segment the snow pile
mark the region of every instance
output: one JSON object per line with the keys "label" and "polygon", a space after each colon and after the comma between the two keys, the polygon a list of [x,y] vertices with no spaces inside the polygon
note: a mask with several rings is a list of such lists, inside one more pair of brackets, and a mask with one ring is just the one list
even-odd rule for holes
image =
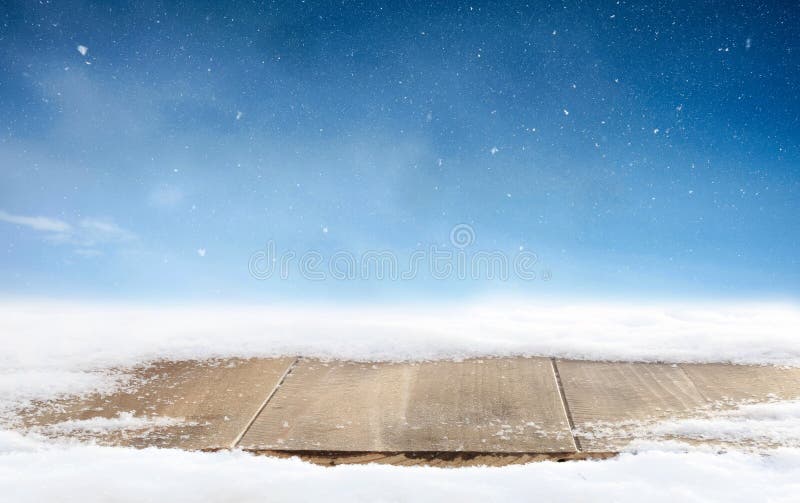
{"label": "snow pile", "polygon": [[119,502],[162,501],[180,502],[209,501],[392,501],[615,501],[622,502],[727,501],[795,501],[800,489],[800,449],[783,448],[764,456],[735,452],[719,454],[704,450],[653,450],[602,461],[545,462],[496,468],[484,467],[449,469],[376,465],[353,465],[331,468],[311,465],[296,459],[280,459],[254,456],[240,451],[211,453],[158,449],[139,450],[82,445],[46,445],[11,432],[0,433],[0,492],[6,501],[22,502],[61,501],[115,501]]}
{"label": "snow pile", "polygon": [[623,304],[490,301],[466,304],[379,306],[374,305],[234,306],[208,305],[159,307],[112,304],[6,300],[0,306],[0,412],[25,401],[63,394],[110,389],[123,377],[119,372],[101,373],[98,369],[119,368],[157,359],[302,355],[310,357],[374,360],[458,359],[475,356],[537,355],[584,359],[687,362],[767,363],[800,366],[800,338],[795,334],[800,323],[800,307],[790,303]]}
{"label": "snow pile", "polygon": [[512,302],[482,302],[465,305],[459,304],[387,306],[364,305],[220,306],[167,307],[0,301],[0,343],[7,349],[0,357],[0,368],[54,368],[63,369],[125,365],[156,358],[201,358],[217,356],[276,356],[291,355],[364,360],[417,360],[484,356],[539,355],[586,359],[689,362],[773,363],[800,366],[800,338],[796,334],[800,321],[800,306],[789,304],[732,303],[682,304],[631,304]]}
{"label": "snow pile", "polygon": [[719,441],[738,444],[773,445],[791,446],[800,448],[800,401],[786,401],[783,402],[748,404],[731,411],[721,411],[710,414],[706,417],[662,422],[652,426],[649,430],[653,438],[663,438],[676,436],[688,439]]}
{"label": "snow pile", "polygon": [[661,442],[671,439],[698,440],[708,443],[719,443],[757,450],[778,446],[800,448],[800,401],[790,400],[761,403],[752,403],[740,404],[736,409],[720,409],[712,406],[704,411],[696,411],[699,416],[681,419],[642,421],[601,422],[588,423],[582,428],[575,429],[575,433],[586,438],[611,440],[650,439],[644,444],[634,440],[627,448],[634,451],[642,445],[650,445],[649,441],[657,441],[662,448]]}
{"label": "snow pile", "polygon": [[65,368],[58,368],[51,365],[37,368],[33,365],[26,366],[4,366],[0,363],[0,422],[14,423],[14,409],[35,400],[45,400],[64,395],[97,392],[108,394],[128,383],[131,376],[121,371],[109,369],[94,370],[90,368],[85,370],[78,367],[65,364]]}

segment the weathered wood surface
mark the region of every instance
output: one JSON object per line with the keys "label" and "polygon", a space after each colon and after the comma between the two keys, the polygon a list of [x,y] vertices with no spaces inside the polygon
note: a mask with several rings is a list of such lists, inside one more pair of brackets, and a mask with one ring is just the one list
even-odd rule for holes
{"label": "weathered wood surface", "polygon": [[770,366],[757,366],[718,364],[681,364],[680,366],[694,383],[699,393],[710,402],[720,405],[728,404],[735,405],[747,402],[761,402],[769,400],[781,400],[800,399],[800,368],[793,368]]}
{"label": "weathered wood surface", "polygon": [[567,403],[576,431],[576,439],[582,451],[602,451],[615,450],[629,443],[636,436],[627,426],[636,422],[685,417],[706,406],[707,402],[684,371],[678,365],[634,363],[573,361],[558,360],[557,366]]}
{"label": "weathered wood surface", "polygon": [[130,370],[131,381],[113,393],[64,398],[18,411],[19,427],[48,436],[64,436],[113,445],[174,447],[185,449],[212,449],[236,447],[272,455],[296,455],[322,465],[366,462],[443,466],[500,465],[546,459],[575,459],[608,456],[636,439],[653,440],[651,427],[662,421],[702,417],[743,404],[800,398],[800,368],[714,364],[652,364],[550,360],[542,358],[473,359],[461,362],[385,363],[323,362],[314,360],[285,358],[160,362]]}
{"label": "weathered wood surface", "polygon": [[[653,440],[658,422],[694,418],[708,418],[719,412],[749,403],[760,403],[783,399],[800,399],[800,369],[769,366],[753,366],[722,364],[662,364],[568,361],[558,360],[557,364],[566,400],[575,429],[576,442],[583,451],[604,452],[618,450],[634,440]],[[676,436],[668,438],[696,443],[699,439]]]}
{"label": "weathered wood surface", "polygon": [[26,427],[48,436],[67,436],[94,440],[103,444],[122,445],[140,447],[151,446],[202,449],[230,448],[261,407],[284,373],[293,362],[293,358],[273,359],[234,359],[203,361],[159,362],[133,370],[133,375],[129,383],[121,389],[109,395],[93,394],[83,397],[70,397],[20,412],[20,417]]}
{"label": "weathered wood surface", "polygon": [[255,450],[292,450],[368,452],[392,451],[419,452],[441,451],[553,453],[574,452],[575,448],[550,362],[542,358],[511,358],[398,364],[382,363],[324,362],[301,359],[243,438],[240,447]]}

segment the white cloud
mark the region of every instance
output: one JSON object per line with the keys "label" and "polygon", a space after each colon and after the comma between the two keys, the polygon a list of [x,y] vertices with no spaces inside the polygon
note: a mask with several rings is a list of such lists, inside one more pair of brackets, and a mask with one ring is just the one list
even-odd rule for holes
{"label": "white cloud", "polygon": [[92,237],[96,240],[105,242],[112,241],[123,241],[135,239],[135,234],[120,227],[111,221],[102,219],[90,218],[86,218],[80,221],[80,227],[83,231],[86,237]]}
{"label": "white cloud", "polygon": [[71,224],[61,220],[38,216],[13,215],[0,210],[0,221],[23,226],[42,233],[45,240],[52,243],[74,245],[76,254],[85,257],[93,257],[103,254],[100,250],[95,249],[98,245],[131,241],[137,238],[136,234],[119,226],[111,220],[99,218],[84,218],[76,224]]}
{"label": "white cloud", "polygon": [[32,216],[14,215],[0,210],[0,220],[8,223],[25,226],[38,231],[59,233],[71,231],[71,226],[67,223],[63,221],[39,216]]}

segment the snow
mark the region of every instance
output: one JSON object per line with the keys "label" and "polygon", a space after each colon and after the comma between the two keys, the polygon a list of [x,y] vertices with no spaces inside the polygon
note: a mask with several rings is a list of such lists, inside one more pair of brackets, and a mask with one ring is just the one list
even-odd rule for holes
{"label": "snow", "polygon": [[458,304],[355,305],[317,304],[289,305],[147,305],[8,300],[0,303],[0,343],[5,348],[0,358],[1,370],[78,369],[119,366],[159,358],[203,358],[219,356],[279,356],[300,354],[311,357],[353,359],[361,361],[455,359],[477,356],[537,355],[599,360],[690,362],[725,362],[800,366],[800,338],[795,335],[800,322],[800,307],[790,303],[633,303],[486,301]]}
{"label": "snow", "polygon": [[214,305],[174,306],[7,300],[0,303],[0,412],[23,401],[108,388],[124,377],[119,373],[109,374],[98,369],[119,368],[159,359],[303,355],[310,357],[384,361],[423,360],[516,355],[628,361],[725,362],[800,366],[800,339],[795,335],[800,322],[800,308],[794,304],[766,303],[619,304],[500,301],[430,305],[292,305],[236,306]]}
{"label": "snow", "polygon": [[617,458],[603,461],[545,462],[496,468],[480,467],[453,469],[375,465],[348,465],[331,468],[308,464],[296,459],[282,459],[254,456],[240,451],[209,453],[150,448],[142,450],[74,444],[47,444],[9,432],[0,432],[0,493],[13,502],[72,501],[132,501],[300,501],[317,500],[334,501],[531,501],[616,501],[620,502],[729,501],[794,501],[800,489],[800,450],[789,448],[777,449],[765,457],[736,451],[723,454],[681,446],[671,449],[626,453]]}
{"label": "snow", "polygon": [[[109,392],[117,388],[126,380],[124,374],[108,370],[102,371],[76,369],[68,370],[60,369],[55,366],[42,366],[37,368],[32,364],[27,367],[6,366],[5,361],[0,369],[0,418],[19,404],[38,399],[46,399],[61,395],[76,393],[83,393],[91,391]],[[4,361],[4,356],[0,354],[0,361]]]}
{"label": "snow", "polygon": [[[734,408],[726,408],[732,404],[719,404],[704,411],[698,411],[695,417],[680,419],[641,421],[599,422],[590,423],[581,428],[576,429],[575,433],[587,438],[611,440],[615,439],[646,438],[655,441],[654,446],[662,449],[666,440],[677,438],[686,441],[703,441],[712,444],[734,446],[739,449],[760,451],[777,446],[800,448],[800,400],[739,404]],[[636,450],[642,446],[641,441],[634,441],[628,445],[628,450]]]}
{"label": "snow", "polygon": [[[720,439],[725,441],[778,440],[784,447],[755,451],[704,446],[695,447],[676,441],[653,441],[634,443],[615,459],[565,462],[543,462],[502,467],[473,467],[454,469],[376,465],[347,465],[331,468],[309,464],[296,459],[281,459],[251,455],[240,450],[211,453],[151,448],[141,450],[81,443],[71,440],[57,440],[0,430],[0,492],[13,502],[44,501],[238,501],[304,501],[323,498],[327,501],[430,501],[462,499],[466,501],[530,501],[532,496],[544,501],[616,501],[620,502],[663,501],[792,501],[800,487],[800,401],[748,405],[696,420],[668,421],[649,426],[656,438],[678,434],[686,438]],[[173,424],[180,418],[137,418],[124,413],[116,418],[69,421],[55,425],[60,432],[137,430]],[[505,435],[510,426],[502,425],[498,435]]]}
{"label": "snow", "polygon": [[[110,389],[124,382],[125,373],[99,371],[161,358],[191,358],[294,355],[368,360],[416,360],[500,355],[540,355],[579,358],[651,361],[720,361],[800,365],[800,347],[795,332],[800,323],[800,308],[788,303],[714,303],[626,304],[575,302],[569,303],[499,300],[460,304],[384,306],[379,305],[153,306],[125,304],[6,300],[0,306],[0,414],[28,400],[97,389]],[[375,465],[320,467],[292,459],[260,457],[239,451],[209,453],[150,448],[141,450],[102,446],[42,436],[54,433],[137,431],[173,424],[182,418],[120,416],[65,421],[47,429],[34,429],[26,436],[0,429],[0,492],[7,501],[178,501],[345,500],[422,500],[511,501],[532,499],[574,501],[791,501],[800,489],[800,401],[746,404],[735,410],[712,410],[696,418],[621,426],[646,433],[653,441],[633,443],[617,458],[601,461],[545,462],[499,468],[481,467],[453,469]],[[692,447],[670,439],[677,437],[727,442],[729,447]],[[590,434],[604,435],[604,425],[595,425]],[[497,435],[506,435],[510,428],[500,424]],[[762,447],[748,451],[750,442]]]}
{"label": "snow", "polygon": [[86,56],[88,52],[88,47],[87,47],[83,45],[78,45],[77,48],[78,52],[83,56]]}
{"label": "snow", "polygon": [[136,417],[133,412],[120,412],[117,417],[109,418],[98,416],[82,420],[69,420],[46,426],[47,433],[66,435],[72,434],[77,432],[102,433],[117,431],[125,431],[148,430],[182,424],[187,425],[192,424],[181,418],[174,418],[161,416],[145,417]]}
{"label": "snow", "polygon": [[717,411],[709,414],[705,417],[661,422],[647,429],[653,438],[666,438],[672,436],[678,436],[689,439],[763,445],[767,444],[788,446],[800,448],[800,401],[783,401],[785,402],[746,404],[732,411]]}

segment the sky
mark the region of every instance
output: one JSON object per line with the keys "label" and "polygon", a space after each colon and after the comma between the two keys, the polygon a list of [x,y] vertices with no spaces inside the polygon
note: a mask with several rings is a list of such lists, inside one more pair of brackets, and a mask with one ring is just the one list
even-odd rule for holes
{"label": "sky", "polygon": [[[453,299],[485,295],[609,298],[796,298],[800,293],[800,153],[800,7],[791,2],[439,2],[35,2],[11,0],[0,6],[0,296],[158,300]],[[365,256],[394,261],[401,274],[379,276]],[[506,262],[508,273],[490,277],[475,256]],[[433,271],[431,256],[445,255],[455,272],[443,276]]]}

